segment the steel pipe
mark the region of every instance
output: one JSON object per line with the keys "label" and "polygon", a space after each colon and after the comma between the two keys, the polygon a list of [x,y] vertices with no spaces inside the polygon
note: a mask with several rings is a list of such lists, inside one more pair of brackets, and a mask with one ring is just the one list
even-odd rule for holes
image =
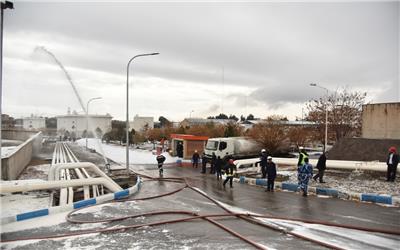
{"label": "steel pipe", "polygon": [[4,183],[0,183],[0,193],[4,193],[23,192],[38,190],[47,190],[63,188],[74,187],[86,185],[103,185],[113,192],[117,192],[123,190],[118,186],[116,189],[115,183],[111,183],[105,178],[100,177],[98,178],[83,179],[65,180],[51,181],[23,183],[15,181]]}

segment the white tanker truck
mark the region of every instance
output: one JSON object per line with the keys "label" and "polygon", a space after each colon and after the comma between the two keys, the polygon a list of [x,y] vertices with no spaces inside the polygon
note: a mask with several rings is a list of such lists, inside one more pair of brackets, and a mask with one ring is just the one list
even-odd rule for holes
{"label": "white tanker truck", "polygon": [[222,160],[225,158],[242,159],[255,157],[259,157],[262,146],[251,138],[241,137],[228,137],[224,138],[220,138],[212,138],[208,139],[206,146],[204,151],[206,158],[211,159],[214,152],[217,157],[220,156]]}

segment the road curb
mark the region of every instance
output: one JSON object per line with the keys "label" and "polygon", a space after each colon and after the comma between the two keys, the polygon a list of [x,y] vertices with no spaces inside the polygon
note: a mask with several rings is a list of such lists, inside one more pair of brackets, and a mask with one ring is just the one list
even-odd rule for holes
{"label": "road curb", "polygon": [[[393,205],[400,206],[400,197],[394,197],[390,195],[385,195],[369,193],[363,193],[345,192],[334,189],[309,186],[308,192],[318,195],[322,195],[346,200],[353,200],[363,202],[368,202],[380,204]],[[239,183],[263,187],[267,185],[267,179],[257,178],[248,178],[244,176],[240,176],[240,178],[235,178],[234,181]],[[284,191],[288,191],[297,192],[299,189],[298,185],[294,183],[284,182],[275,182],[275,188],[280,189]]]}
{"label": "road curb", "polygon": [[106,201],[117,200],[127,197],[139,191],[141,187],[142,183],[141,177],[137,176],[136,184],[132,187],[113,193],[108,194],[85,200],[75,202],[71,204],[63,206],[59,206],[42,209],[26,212],[18,214],[11,216],[1,218],[1,225],[5,224],[34,218],[39,217],[51,215],[62,212],[72,211],[72,210],[76,209],[106,202]]}

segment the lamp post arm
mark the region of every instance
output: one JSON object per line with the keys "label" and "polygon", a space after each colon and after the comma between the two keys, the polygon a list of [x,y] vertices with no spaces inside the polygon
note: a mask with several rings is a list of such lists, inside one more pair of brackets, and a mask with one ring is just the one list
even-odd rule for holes
{"label": "lamp post arm", "polygon": [[85,135],[86,139],[86,149],[88,149],[88,131],[89,115],[89,103],[94,100],[101,99],[103,98],[101,97],[94,97],[96,98],[92,98],[88,100],[86,107],[86,137]]}
{"label": "lamp post arm", "polygon": [[139,57],[155,55],[157,55],[160,53],[147,53],[145,54],[141,54],[133,56],[128,62],[127,65],[127,70],[126,89],[126,168],[129,173],[129,68],[131,63],[135,58]]}

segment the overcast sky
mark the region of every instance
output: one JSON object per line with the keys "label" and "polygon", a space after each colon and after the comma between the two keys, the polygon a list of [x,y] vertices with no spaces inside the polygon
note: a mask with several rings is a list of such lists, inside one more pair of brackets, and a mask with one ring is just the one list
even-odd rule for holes
{"label": "overcast sky", "polygon": [[10,114],[18,118],[32,114],[50,116],[66,114],[68,107],[82,113],[79,102],[63,72],[46,53],[34,49],[38,46],[43,46],[54,54],[69,72],[84,103],[92,97],[103,97],[90,103],[90,113],[104,114],[109,113],[116,119],[125,120],[126,104],[126,64],[132,56],[143,53],[160,52],[158,56],[142,57],[134,60],[130,68],[130,115],[153,116],[157,120],[160,115],[178,121],[186,117],[204,117],[221,113],[240,115],[253,114],[261,119],[276,113],[291,118],[300,117],[306,100],[324,95],[324,90],[309,86],[310,82],[318,83],[333,91],[344,86],[354,91],[366,91],[370,102],[400,102],[399,49],[399,2],[342,2],[338,3],[306,2],[275,3],[267,2],[239,3],[189,3],[91,2],[37,3],[16,1],[13,10],[5,10],[4,34],[3,113]]}

